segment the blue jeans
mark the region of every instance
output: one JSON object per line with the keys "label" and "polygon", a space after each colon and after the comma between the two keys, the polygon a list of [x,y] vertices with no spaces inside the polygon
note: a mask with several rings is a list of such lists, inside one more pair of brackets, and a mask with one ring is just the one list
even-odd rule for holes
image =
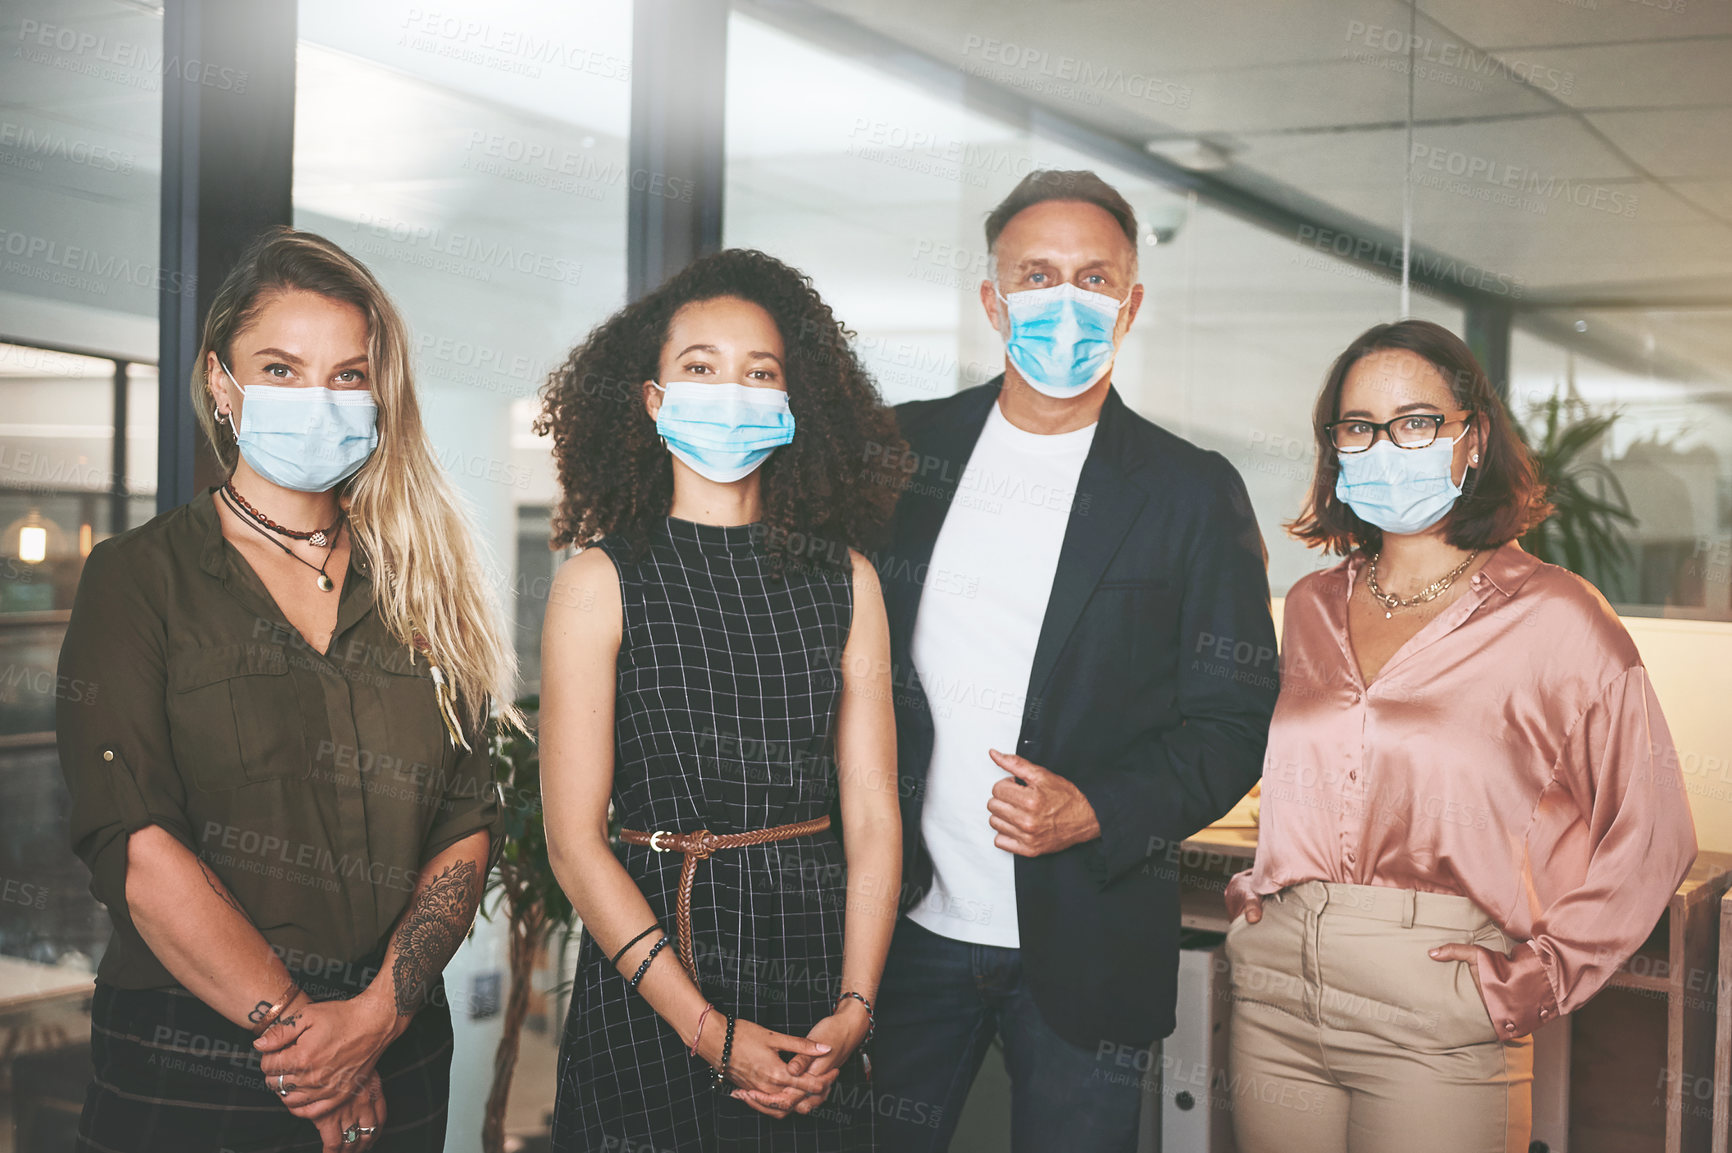
{"label": "blue jeans", "polygon": [[948,1148],[968,1094],[996,1032],[1001,1037],[1012,1088],[1012,1153],[1135,1153],[1142,1100],[1141,1077],[1126,1077],[1111,1055],[1101,1057],[1060,1037],[1043,1020],[1023,979],[1019,950],[960,942],[934,933],[903,917],[898,921],[879,991],[876,1030],[870,1057],[880,1148],[890,1153],[942,1153]]}

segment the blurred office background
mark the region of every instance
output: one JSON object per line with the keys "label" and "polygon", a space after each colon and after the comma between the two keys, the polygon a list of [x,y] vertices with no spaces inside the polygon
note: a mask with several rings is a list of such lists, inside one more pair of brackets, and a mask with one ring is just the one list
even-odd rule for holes
{"label": "blurred office background", "polygon": [[[1248,5],[1082,0],[990,4],[943,0],[448,0],[436,6],[351,0],[14,0],[0,14],[0,1004],[0,1094],[11,1057],[79,1040],[77,990],[102,950],[107,924],[66,844],[53,734],[58,643],[89,546],[189,498],[211,479],[191,435],[186,376],[203,304],[253,222],[275,218],[328,235],[369,263],[409,316],[431,437],[488,542],[498,591],[514,612],[525,692],[537,689],[541,610],[557,557],[545,546],[555,483],[545,447],[530,431],[537,386],[592,325],[695,252],[718,244],[761,247],[805,270],[847,323],[888,401],[942,396],[993,377],[1003,349],[979,311],[984,215],[1032,167],[1093,167],[1136,206],[1147,303],[1118,360],[1114,382],[1137,411],[1234,461],[1248,483],[1269,547],[1273,594],[1323,562],[1280,531],[1300,507],[1312,466],[1309,408],[1331,357],[1367,325],[1416,314],[1465,334],[1587,516],[1611,532],[1571,557],[1629,621],[1662,689],[1706,848],[1732,849],[1732,733],[1724,714],[1732,643],[1732,5],[1724,0],[1306,0]],[[496,975],[496,942],[459,958],[479,988]],[[475,1014],[479,1053],[492,1014]]]}

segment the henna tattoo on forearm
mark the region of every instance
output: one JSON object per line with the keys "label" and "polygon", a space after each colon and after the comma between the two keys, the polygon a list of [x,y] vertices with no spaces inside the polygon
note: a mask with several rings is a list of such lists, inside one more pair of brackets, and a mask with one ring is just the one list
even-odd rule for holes
{"label": "henna tattoo on forearm", "polygon": [[394,939],[397,954],[392,973],[396,1009],[399,1015],[411,1015],[425,1003],[432,987],[470,927],[480,895],[480,879],[473,861],[461,860],[448,867],[418,895],[400,923]]}

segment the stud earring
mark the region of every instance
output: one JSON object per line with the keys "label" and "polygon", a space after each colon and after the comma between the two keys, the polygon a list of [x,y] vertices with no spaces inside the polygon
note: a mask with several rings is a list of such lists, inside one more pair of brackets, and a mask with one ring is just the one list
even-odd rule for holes
{"label": "stud earring", "polygon": [[1479,459],[1479,454],[1476,452],[1471,454],[1470,459],[1470,463],[1478,465]]}

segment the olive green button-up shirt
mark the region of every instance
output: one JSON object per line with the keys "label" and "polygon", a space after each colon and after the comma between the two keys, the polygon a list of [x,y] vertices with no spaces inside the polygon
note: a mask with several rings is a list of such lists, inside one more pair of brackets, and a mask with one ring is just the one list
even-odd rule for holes
{"label": "olive green button-up shirt", "polygon": [[303,970],[364,957],[382,941],[405,909],[423,863],[466,836],[485,829],[497,853],[502,816],[485,740],[468,733],[473,753],[452,745],[440,717],[427,664],[386,630],[374,609],[373,586],[357,555],[342,586],[336,628],[327,653],[313,650],[287,621],[250,565],[224,537],[212,498],[208,494],[94,548],[87,559],[60,659],[61,683],[87,686],[58,700],[58,747],[71,798],[70,831],[73,848],[92,870],[91,891],[110,911],[114,932],[97,974],[117,987],[160,988],[178,985],[136,932],[125,901],[128,834],[148,825],[159,825],[203,859],[286,963]]}

